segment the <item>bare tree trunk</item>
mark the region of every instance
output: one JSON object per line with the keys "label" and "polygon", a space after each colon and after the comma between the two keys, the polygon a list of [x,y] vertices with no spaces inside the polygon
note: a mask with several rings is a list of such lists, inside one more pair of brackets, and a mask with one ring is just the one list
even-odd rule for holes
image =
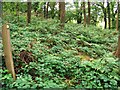
{"label": "bare tree trunk", "polygon": [[118,1],[118,11],[117,15],[118,13],[117,20],[117,27],[116,28],[119,32],[118,42],[118,46],[115,54],[116,57],[120,58],[120,6]]}
{"label": "bare tree trunk", "polygon": [[107,20],[106,16],[107,18],[106,12],[106,8],[104,8],[104,19],[105,25],[104,27],[106,30],[107,26]]}
{"label": "bare tree trunk", "polygon": [[74,4],[76,8],[76,12],[77,20],[77,24],[80,24],[82,21],[82,2],[80,7],[79,5],[79,1],[78,0],[74,2]]}
{"label": "bare tree trunk", "polygon": [[46,18],[46,2],[44,2],[44,18]]}
{"label": "bare tree trunk", "polygon": [[118,21],[119,17],[117,14],[116,25],[116,30],[119,31],[118,25],[119,19]]}
{"label": "bare tree trunk", "polygon": [[49,7],[49,2],[47,2],[46,11],[46,18],[48,18],[48,7],[49,9],[48,5]]}
{"label": "bare tree trunk", "polygon": [[85,4],[85,0],[83,3],[83,7],[84,19],[84,26],[86,26],[86,15]]}
{"label": "bare tree trunk", "polygon": [[59,14],[58,12],[59,16],[58,14],[59,17],[58,17],[60,21],[60,17],[61,7],[60,1],[59,3]]}
{"label": "bare tree trunk", "polygon": [[103,7],[102,8],[104,16],[104,29],[108,28],[107,27],[107,19],[106,8],[104,6],[104,1],[103,3]]}
{"label": "bare tree trunk", "polygon": [[90,5],[90,1],[88,0],[88,26],[90,23],[90,7],[91,9]]}
{"label": "bare tree trunk", "polygon": [[116,30],[119,31],[119,1],[118,4],[118,9],[117,14],[116,25]]}
{"label": "bare tree trunk", "polygon": [[65,2],[59,2],[60,7],[59,5],[60,9],[60,18],[61,26],[63,29],[65,22]]}
{"label": "bare tree trunk", "polygon": [[108,6],[108,26],[110,30],[111,27],[111,23],[110,10],[110,4],[111,3],[107,2],[108,4],[107,8]]}
{"label": "bare tree trunk", "polygon": [[82,22],[82,3],[80,9],[79,13],[79,17],[77,18],[77,22],[78,24]]}
{"label": "bare tree trunk", "polygon": [[106,8],[104,8],[104,19],[105,25],[104,27],[106,30],[107,26],[107,20],[106,16],[107,18],[106,12]]}
{"label": "bare tree trunk", "polygon": [[10,74],[11,73],[15,81],[16,77],[15,74],[13,61],[11,49],[10,38],[10,33],[8,29],[6,24],[4,24],[2,28],[2,34],[3,48],[4,53],[5,63],[8,70]]}
{"label": "bare tree trunk", "polygon": [[114,8],[115,4],[112,3],[114,2],[110,2],[110,5],[111,9],[110,7],[111,11],[111,16],[112,22],[111,20],[112,25],[111,23],[112,27],[111,25],[112,29],[115,29],[116,25],[116,21],[115,16],[117,13],[117,9],[114,14]]}
{"label": "bare tree trunk", "polygon": [[27,14],[27,24],[31,22],[31,2],[29,0],[27,3],[27,11],[28,9]]}

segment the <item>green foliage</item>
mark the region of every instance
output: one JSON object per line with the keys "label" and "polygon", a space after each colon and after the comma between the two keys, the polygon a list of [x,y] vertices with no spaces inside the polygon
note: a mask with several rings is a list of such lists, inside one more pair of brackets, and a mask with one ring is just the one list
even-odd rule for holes
{"label": "green foliage", "polygon": [[9,87],[12,88],[36,88],[37,86],[35,82],[33,81],[31,76],[30,75],[26,75],[22,76],[23,75],[19,76],[18,76],[17,80],[11,84],[10,85]]}
{"label": "green foliage", "polygon": [[[5,85],[9,87],[10,88],[117,88],[120,76],[119,75],[117,60],[116,58],[111,55],[111,51],[113,51],[116,46],[117,40],[117,35],[114,34],[114,30],[103,30],[100,28],[94,27],[96,26],[83,27],[83,25],[73,24],[66,24],[64,30],[59,29],[59,21],[55,20],[48,19],[48,21],[33,17],[32,23],[30,24],[26,27],[14,22],[11,22],[10,26],[11,34],[11,38],[13,54],[14,59],[15,63],[15,67],[22,65],[21,68],[18,68],[17,72],[17,80],[10,83],[5,83]],[[32,56],[34,56],[34,61],[29,63],[30,64],[25,64],[20,57],[20,52],[23,50],[28,51],[32,53]],[[9,82],[9,78],[4,80],[8,80]],[[7,73],[3,76],[8,75]],[[81,58],[84,57],[84,60]],[[89,59],[87,58],[85,57],[89,57]]]}
{"label": "green foliage", "polygon": [[8,70],[6,70],[0,69],[1,77],[0,75],[0,80],[3,88],[8,88],[9,86],[13,81],[11,74],[8,74]]}

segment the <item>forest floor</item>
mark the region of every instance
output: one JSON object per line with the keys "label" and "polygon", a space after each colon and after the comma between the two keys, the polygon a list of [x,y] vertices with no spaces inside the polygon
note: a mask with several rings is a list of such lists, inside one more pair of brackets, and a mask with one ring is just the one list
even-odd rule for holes
{"label": "forest floor", "polygon": [[59,25],[59,21],[50,19],[46,20],[42,19],[39,19],[34,17],[34,19],[32,19],[32,23],[27,26],[25,24],[24,18],[15,23],[15,21],[10,23],[11,39],[12,46],[13,56],[15,67],[15,71],[17,75],[17,80],[13,82],[6,85],[7,86],[11,88],[66,88],[104,88],[102,87],[107,88],[115,87],[119,86],[119,81],[120,83],[118,69],[117,58],[114,57],[113,54],[117,46],[117,34],[115,30],[114,29],[108,30],[109,29],[102,30],[102,29],[92,25],[85,27],[82,25],[70,23],[66,23],[64,29],[61,29]]}

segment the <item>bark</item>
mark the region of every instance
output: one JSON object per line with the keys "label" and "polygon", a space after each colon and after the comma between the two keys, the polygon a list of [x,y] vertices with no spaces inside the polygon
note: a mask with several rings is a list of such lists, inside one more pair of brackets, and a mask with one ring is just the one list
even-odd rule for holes
{"label": "bark", "polygon": [[107,19],[106,8],[104,6],[104,1],[102,6],[101,6],[103,11],[104,17],[104,29],[108,28],[107,27]]}
{"label": "bark", "polygon": [[48,14],[49,2],[47,2],[46,11],[46,18],[48,18]]}
{"label": "bark", "polygon": [[[56,5],[56,2],[52,2],[50,3],[50,9],[52,10],[50,11],[52,19],[54,19],[55,16],[55,5]],[[59,6],[61,6],[59,5]],[[59,8],[60,8],[60,7]]]}
{"label": "bark", "polygon": [[119,31],[119,11],[120,13],[119,8],[119,1],[118,3],[118,9],[117,14],[116,25],[116,30]]}
{"label": "bark", "polygon": [[5,62],[6,66],[10,74],[11,73],[12,74],[14,81],[16,78],[14,68],[13,60],[12,55],[11,47],[10,40],[10,33],[8,29],[6,24],[4,24],[2,28],[2,37],[3,47]]}
{"label": "bark", "polygon": [[48,10],[49,2],[45,2],[44,5],[44,18],[46,18],[47,20],[48,16]]}
{"label": "bark", "polygon": [[117,19],[117,27],[116,28],[119,32],[118,42],[118,46],[115,54],[116,57],[120,58],[120,6],[118,1],[118,11],[117,16],[118,14]]}
{"label": "bark", "polygon": [[44,2],[44,18],[46,18],[46,2]]}
{"label": "bark", "polygon": [[111,16],[112,20],[111,24],[112,22],[112,28],[115,29],[116,25],[116,21],[115,16],[117,13],[117,9],[114,14],[114,7],[115,5],[112,1],[110,4],[111,9],[110,7],[111,11]]}
{"label": "bark", "polygon": [[88,26],[90,23],[90,1],[88,0]]}
{"label": "bark", "polygon": [[86,26],[86,15],[85,4],[85,0],[83,3],[83,7],[84,19],[84,26]]}
{"label": "bark", "polygon": [[59,2],[60,6],[59,5],[60,9],[60,18],[61,26],[63,29],[65,22],[65,2]]}
{"label": "bark", "polygon": [[109,30],[111,27],[111,19],[110,15],[111,17],[110,12],[110,3],[108,1],[108,7],[107,5],[108,9],[108,24]]}
{"label": "bark", "polygon": [[116,30],[119,31],[119,27],[118,29],[119,23],[119,14],[117,14],[116,23]]}
{"label": "bark", "polygon": [[[78,1],[77,2],[74,2],[75,5],[76,7],[76,12],[77,14],[76,14],[77,15],[77,24],[80,24],[82,22],[82,2],[80,8],[79,8]],[[77,5],[76,4],[77,4]],[[78,9],[79,8],[79,9]]]}
{"label": "bark", "polygon": [[27,2],[27,11],[28,9],[27,14],[27,24],[31,22],[31,2]]}
{"label": "bark", "polygon": [[77,18],[77,22],[79,25],[82,21],[82,5],[80,8],[79,17]]}
{"label": "bark", "polygon": [[118,46],[116,51],[115,54],[116,57],[120,58],[120,36],[119,34],[118,41]]}
{"label": "bark", "polygon": [[59,15],[59,19],[60,21],[60,17],[61,7],[60,1],[59,4],[59,11],[58,15],[59,13],[58,17]]}
{"label": "bark", "polygon": [[103,11],[104,15],[104,19],[105,25],[104,27],[106,30],[107,26],[107,18],[106,9],[105,7]]}

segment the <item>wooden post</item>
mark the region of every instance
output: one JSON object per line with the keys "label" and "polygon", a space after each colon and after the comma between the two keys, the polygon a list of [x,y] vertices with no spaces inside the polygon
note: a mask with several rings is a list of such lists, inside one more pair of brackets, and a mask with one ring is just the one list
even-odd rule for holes
{"label": "wooden post", "polygon": [[2,27],[2,37],[3,47],[5,62],[6,66],[10,74],[11,73],[12,74],[14,81],[16,78],[14,68],[13,60],[12,55],[11,49],[10,36],[10,32],[8,28],[10,27],[6,24],[5,23]]}

